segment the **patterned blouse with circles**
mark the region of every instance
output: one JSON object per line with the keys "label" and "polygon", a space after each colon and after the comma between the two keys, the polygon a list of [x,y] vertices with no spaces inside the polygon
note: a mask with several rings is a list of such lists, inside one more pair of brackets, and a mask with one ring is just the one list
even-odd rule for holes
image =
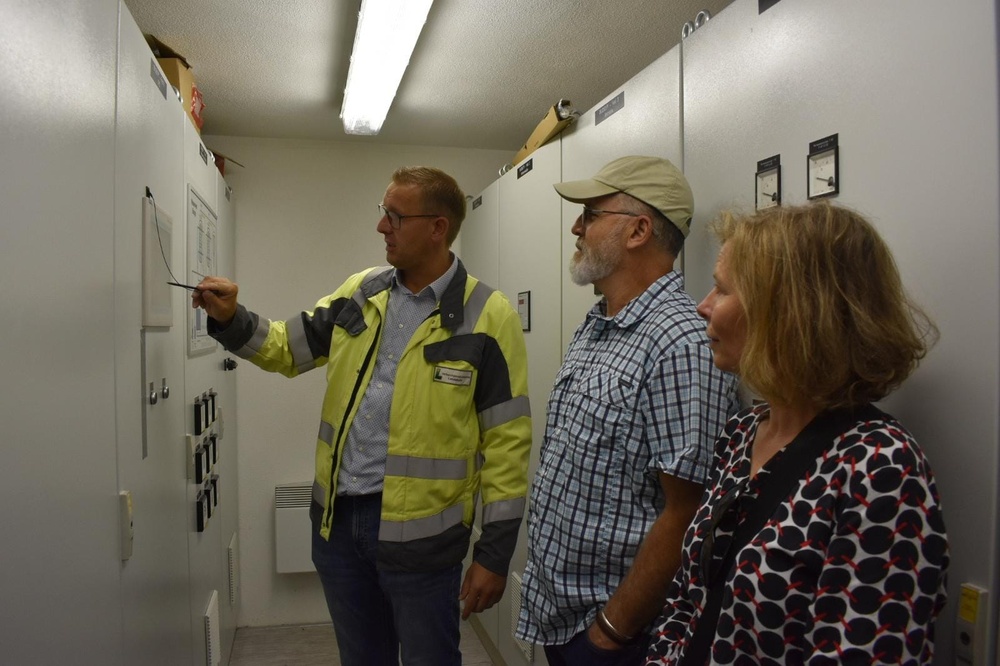
{"label": "patterned blouse with circles", "polygon": [[[945,603],[945,575],[948,565],[948,548],[938,494],[928,462],[910,434],[895,419],[861,422],[841,435],[801,480],[793,495],[780,505],[764,527],[736,557],[736,565],[728,574],[710,660],[719,664],[928,663],[933,653],[933,621]],[[724,551],[740,519],[768,476],[768,468],[780,452],[750,480],[750,451],[758,425],[767,415],[767,405],[756,405],[731,418],[716,445],[716,461],[703,502],[684,538],[682,567],[671,584],[662,616],[655,622],[648,664],[676,664],[694,631],[706,593],[700,550],[712,523],[713,509],[730,489],[745,483],[747,489],[726,511],[715,510],[715,553]]]}

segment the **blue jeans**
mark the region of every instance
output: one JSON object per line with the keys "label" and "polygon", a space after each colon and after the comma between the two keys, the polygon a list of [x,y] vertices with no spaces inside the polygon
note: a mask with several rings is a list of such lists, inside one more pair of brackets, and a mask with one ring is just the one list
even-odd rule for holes
{"label": "blue jeans", "polygon": [[598,647],[589,640],[586,629],[571,638],[569,642],[563,645],[545,645],[544,650],[549,666],[637,666],[644,664],[649,642],[648,638],[633,645],[616,650],[609,650]]}
{"label": "blue jeans", "polygon": [[400,657],[404,666],[461,666],[459,614],[461,563],[440,571],[424,572],[389,571],[378,569],[376,565],[377,544],[380,519],[381,495],[338,496],[335,501],[330,540],[325,541],[314,527],[313,534],[312,558],[320,577],[336,634],[342,666],[398,666]]}

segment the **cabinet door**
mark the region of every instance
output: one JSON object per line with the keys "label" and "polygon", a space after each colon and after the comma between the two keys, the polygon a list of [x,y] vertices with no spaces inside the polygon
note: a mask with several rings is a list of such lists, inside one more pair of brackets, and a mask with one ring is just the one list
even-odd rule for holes
{"label": "cabinet door", "polygon": [[0,353],[3,381],[0,402],[0,422],[4,423],[3,462],[0,466],[0,523],[3,527],[0,576],[2,662],[13,664],[121,663],[120,571],[115,438],[115,354],[111,323],[114,319],[114,124],[118,0],[65,0],[61,2],[0,2],[0,119],[0,199],[3,203],[3,220],[0,224],[0,300],[3,310],[3,343]]}
{"label": "cabinet door", "polygon": [[468,213],[460,231],[461,249],[461,258],[468,272],[492,287],[498,288],[498,273],[499,251],[498,243],[499,223],[499,181],[495,181],[472,200],[468,208]]}
{"label": "cabinet door", "polygon": [[[203,312],[187,307],[187,358],[185,368],[185,432],[190,435],[197,434],[196,403],[208,401],[209,407],[203,409],[205,428],[200,439],[216,442],[206,457],[212,474],[218,477],[217,487],[212,486],[210,476],[200,483],[188,482],[189,525],[188,554],[190,565],[190,604],[193,633],[193,660],[203,664],[207,637],[203,630],[205,613],[213,591],[218,592],[220,644],[231,639],[233,619],[229,602],[228,547],[232,537],[233,517],[237,510],[235,449],[232,433],[236,422],[234,373],[224,369],[224,360],[231,355],[207,335]],[[226,275],[235,265],[231,201],[226,200],[221,176],[199,135],[185,116],[184,142],[186,215],[186,281],[196,282],[206,274]],[[203,531],[197,532],[195,511],[200,494],[213,505]],[[231,644],[223,647],[223,655],[228,654]]]}
{"label": "cabinet door", "polygon": [[[216,473],[219,477],[221,486],[217,517],[220,524],[220,560],[218,564],[219,581],[214,589],[218,590],[223,665],[229,662],[237,624],[240,598],[238,565],[239,561],[239,512],[238,443],[236,401],[236,371],[224,369],[230,366],[224,364],[226,359],[238,360],[220,347],[215,355],[214,379],[218,402],[217,409],[221,412],[220,425],[219,453]],[[219,275],[235,276],[235,204],[236,194],[221,176],[216,179],[217,184]]]}
{"label": "cabinet door", "polygon": [[[734,205],[753,211],[755,161],[781,154],[783,205],[806,204],[806,159],[809,143],[835,133],[839,135],[841,191],[832,201],[859,210],[872,221],[892,249],[907,288],[935,317],[942,336],[916,372],[884,404],[917,436],[933,467],[945,505],[951,552],[948,607],[936,625],[936,664],[953,663],[953,631],[960,583],[970,580],[997,591],[998,349],[998,307],[1000,278],[997,192],[998,164],[996,4],[962,2],[962,8],[929,0],[827,3],[816,0],[779,3],[760,14],[756,0],[737,0],[683,42],[685,170],[696,196],[695,226],[688,241],[689,288],[696,297],[709,291],[716,250],[703,229],[720,210]],[[973,300],[955,296],[974,292]]]}
{"label": "cabinet door", "polygon": [[[470,274],[492,287],[498,288],[498,273],[499,251],[498,245],[499,215],[499,182],[495,181],[472,200],[460,232],[461,249],[460,254],[463,263]],[[498,645],[499,617],[499,604],[474,616],[484,629],[494,646]],[[477,513],[469,552],[465,561],[466,569],[471,563],[472,547],[481,534],[481,506],[477,506]]]}
{"label": "cabinet door", "polygon": [[[120,20],[115,146],[115,336],[116,410],[119,488],[132,494],[133,549],[131,558],[122,566],[122,613],[124,662],[168,666],[189,660],[191,626],[188,591],[186,469],[184,434],[184,337],[189,296],[186,291],[161,285],[172,274],[184,280],[183,124],[185,117],[171,90],[157,86],[160,70],[139,28],[123,5]],[[155,293],[157,288],[167,291],[173,325],[140,326],[144,288]],[[151,261],[150,273],[157,285],[144,284],[143,269]],[[152,202],[146,199],[147,188],[155,201],[157,214],[152,216]],[[150,402],[150,391],[155,391],[156,403]]]}
{"label": "cabinet door", "polygon": [[[562,168],[559,139],[537,150],[499,180],[499,287],[517,308],[520,300],[529,317],[530,330],[524,333],[528,357],[529,393],[533,422],[533,442],[528,474],[529,481],[534,478],[545,421],[545,405],[562,358],[562,346],[560,342],[561,292],[565,272],[560,255],[560,200],[552,185],[559,181]],[[518,603],[510,587],[499,604],[500,627],[498,648],[508,664],[524,664],[525,658],[512,637],[512,620],[517,614]],[[527,543],[526,521],[522,525],[517,550],[511,564],[511,571],[521,576],[526,561]]]}

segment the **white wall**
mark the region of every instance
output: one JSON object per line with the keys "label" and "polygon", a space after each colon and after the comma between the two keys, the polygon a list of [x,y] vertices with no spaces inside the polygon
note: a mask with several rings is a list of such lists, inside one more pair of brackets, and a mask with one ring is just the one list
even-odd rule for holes
{"label": "white wall", "polygon": [[[227,164],[226,179],[236,192],[236,279],[240,287],[240,301],[266,317],[284,319],[313,306],[319,298],[332,292],[349,274],[374,265],[385,265],[384,245],[376,230],[378,205],[394,168],[406,165],[433,165],[453,175],[467,194],[474,195],[495,179],[499,166],[510,159],[510,152],[399,146],[366,146],[353,143],[327,143],[224,137],[204,137],[208,147],[236,159],[246,168]],[[240,496],[241,610],[238,622],[242,627],[329,621],[319,581],[315,574],[275,574],[273,494],[275,484],[313,480],[314,450],[325,379],[322,369],[293,380],[263,372],[243,361],[237,370]]]}

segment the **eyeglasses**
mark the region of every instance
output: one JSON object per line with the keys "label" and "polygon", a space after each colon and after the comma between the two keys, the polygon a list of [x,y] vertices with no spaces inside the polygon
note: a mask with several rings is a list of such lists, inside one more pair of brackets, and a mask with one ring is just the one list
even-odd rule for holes
{"label": "eyeglasses", "polygon": [[749,481],[749,476],[724,493],[717,503],[712,507],[709,530],[702,542],[700,561],[703,578],[706,584],[712,583],[723,571],[711,571],[714,565],[717,569],[727,557],[732,546],[732,538],[735,534],[730,534],[729,541],[725,544],[725,548],[718,554],[714,554],[716,532],[723,521],[729,519],[737,513],[735,509],[746,491]]}
{"label": "eyeglasses", "polygon": [[442,217],[438,214],[424,214],[402,215],[388,209],[381,203],[377,205],[380,215],[388,218],[390,225],[393,229],[399,229],[401,226],[402,220],[406,218],[419,218]]}
{"label": "eyeglasses", "polygon": [[598,216],[609,214],[623,215],[633,217],[638,217],[642,214],[624,211],[616,211],[596,209],[584,206],[583,211],[581,216],[583,225],[587,226],[593,222]]}

